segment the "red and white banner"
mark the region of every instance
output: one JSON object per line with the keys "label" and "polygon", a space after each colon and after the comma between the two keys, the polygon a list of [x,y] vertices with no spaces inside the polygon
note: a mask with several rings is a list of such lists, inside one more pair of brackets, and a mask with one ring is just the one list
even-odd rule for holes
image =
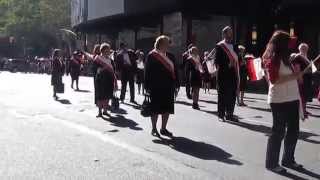
{"label": "red and white banner", "polygon": [[262,59],[260,58],[255,58],[257,59],[252,58],[248,58],[247,61],[247,65],[248,75],[250,79],[250,81],[258,81],[262,79],[265,75],[265,73],[262,67]]}

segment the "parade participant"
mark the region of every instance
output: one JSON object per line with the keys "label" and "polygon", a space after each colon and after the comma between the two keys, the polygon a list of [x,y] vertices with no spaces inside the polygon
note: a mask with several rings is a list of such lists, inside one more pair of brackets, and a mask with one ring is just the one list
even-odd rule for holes
{"label": "parade participant", "polygon": [[94,81],[94,94],[95,100],[94,98],[94,102],[97,106],[97,93],[96,80],[95,80],[97,72],[98,67],[97,63],[94,63],[95,58],[101,54],[100,49],[100,44],[96,44],[93,49],[93,53],[92,54],[85,52],[83,52],[86,58],[88,58],[92,63],[91,62],[92,68],[93,77]]}
{"label": "parade participant", "polygon": [[[313,69],[309,68],[307,73],[304,74],[302,78],[298,80],[299,84],[299,86],[300,94],[303,106],[304,112],[305,117],[307,117],[309,113],[307,112],[306,107],[307,102],[308,102],[312,101],[313,97],[312,82],[312,70]],[[306,43],[303,43],[299,45],[299,52],[298,54],[294,54],[292,55],[293,57],[291,62],[293,65],[295,72],[300,72],[302,71],[311,63],[307,56],[309,47]]]}
{"label": "parade participant", "polygon": [[57,94],[56,96],[58,89],[64,88],[62,87],[63,85],[62,78],[64,74],[65,68],[65,66],[62,57],[62,53],[60,49],[56,49],[53,51],[52,62],[52,69],[51,84],[53,87],[53,96],[57,101],[58,97]]}
{"label": "parade participant", "polygon": [[[109,101],[112,97],[113,99],[114,92],[117,88],[117,82],[114,69],[115,69],[114,63],[110,57],[111,53],[111,47],[108,43],[105,43],[101,44],[100,49],[101,55],[96,55],[94,61],[95,66],[96,64],[97,70],[97,71],[95,79],[95,90],[96,104],[99,109],[99,111],[97,117],[102,117],[102,115],[110,116],[107,112],[107,110],[109,105]],[[103,109],[103,114],[102,112]]]}
{"label": "parade participant", "polygon": [[233,39],[233,33],[231,27],[227,26],[222,30],[223,40],[216,45],[215,59],[215,63],[217,70],[217,80],[218,102],[218,114],[219,120],[223,122],[226,120],[235,121],[239,120],[233,115],[236,101],[236,97],[239,91],[239,72],[238,57],[235,51],[235,47],[232,43]]}
{"label": "parade participant", "polygon": [[192,99],[191,92],[191,87],[188,77],[190,76],[190,72],[188,70],[188,64],[187,66],[188,59],[190,55],[190,50],[193,46],[193,44],[189,44],[187,48],[186,53],[185,51],[182,55],[182,66],[185,77],[185,82],[186,94],[188,99]]}
{"label": "parade participant", "polygon": [[248,78],[247,67],[245,57],[245,47],[240,45],[239,47],[238,45],[239,55],[239,67],[240,83],[240,87],[239,91],[240,91],[237,97],[238,106],[246,106],[246,104],[244,102],[244,95],[247,85],[247,76]]}
{"label": "parade participant", "polygon": [[79,77],[81,72],[82,64],[82,55],[83,55],[81,51],[75,51],[73,54],[72,58],[69,64],[69,70],[71,77],[71,87],[73,90],[74,81],[76,81],[76,90],[79,90]]}
{"label": "parade participant", "polygon": [[144,62],[144,53],[141,51],[137,51],[136,54],[138,58],[137,61],[137,74],[136,79],[138,87],[138,93],[141,94],[141,90],[143,95],[144,93],[144,67],[145,69]]}
{"label": "parade participant", "polygon": [[158,116],[161,115],[162,117],[162,127],[160,131],[162,135],[171,137],[172,133],[167,130],[167,126],[169,115],[174,113],[174,102],[175,90],[178,85],[177,80],[178,75],[176,66],[172,56],[170,56],[167,52],[170,45],[170,41],[169,37],[165,36],[159,36],[156,40],[153,50],[149,53],[146,61],[145,76],[145,87],[147,92],[150,96],[151,102],[151,110],[152,114],[151,118],[152,126],[152,135],[160,137],[156,126],[157,124]]}
{"label": "parade participant", "polygon": [[[291,50],[295,46],[294,39],[288,33],[281,31],[276,31],[271,38],[268,44],[265,52],[263,56],[263,60],[266,68],[269,81],[269,85],[268,102],[271,107],[273,119],[272,135],[269,137],[266,156],[266,168],[276,173],[285,173],[286,169],[282,167],[283,166],[290,168],[297,169],[302,168],[302,165],[296,164],[294,155],[299,134],[299,113],[300,103],[299,98],[300,98],[297,80],[302,77],[305,71],[295,73],[289,61]],[[285,135],[284,146],[284,151],[282,160],[282,166],[279,166],[279,156],[281,147],[281,143],[284,137]]]}
{"label": "parade participant", "polygon": [[188,59],[188,68],[187,68],[190,73],[190,77],[189,75],[188,80],[190,83],[192,88],[193,108],[193,109],[200,110],[198,103],[199,99],[199,91],[202,85],[202,78],[204,71],[202,66],[201,61],[199,54],[199,50],[195,46],[190,49],[190,55]]}
{"label": "parade participant", "polygon": [[207,51],[204,52],[204,58],[203,56],[204,62],[203,60],[202,66],[204,71],[203,78],[203,87],[206,94],[208,92],[210,95],[211,81],[212,79],[208,69],[207,62],[210,60],[208,56],[209,54],[209,52]]}
{"label": "parade participant", "polygon": [[130,102],[136,104],[135,97],[135,88],[134,79],[137,69],[137,65],[136,61],[137,57],[133,51],[128,49],[126,44],[121,42],[120,47],[120,48],[117,55],[116,60],[117,67],[121,74],[121,94],[120,99],[123,103],[124,101],[128,82],[129,82],[130,92]]}

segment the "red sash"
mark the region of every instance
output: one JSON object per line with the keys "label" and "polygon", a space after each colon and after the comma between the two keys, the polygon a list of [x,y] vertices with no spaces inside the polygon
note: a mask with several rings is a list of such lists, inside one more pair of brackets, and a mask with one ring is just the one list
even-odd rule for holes
{"label": "red sash", "polygon": [[115,73],[115,72],[112,65],[110,64],[105,63],[101,58],[105,58],[106,57],[96,56],[95,58],[95,62],[96,62],[102,66],[103,66],[103,69],[108,71],[113,75],[114,81],[114,87],[117,88],[117,79]]}
{"label": "red sash", "polygon": [[177,79],[176,78],[176,77],[173,64],[171,64],[167,61],[171,61],[168,59],[169,60],[164,59],[164,58],[161,54],[154,50],[151,52],[151,56],[152,54],[155,58],[156,59],[169,71],[171,75],[173,80]]}
{"label": "red sash", "polygon": [[220,45],[227,55],[230,61],[233,61],[235,64],[236,66],[238,61],[236,59],[232,54],[229,49],[228,49],[224,43],[220,43],[219,45]]}

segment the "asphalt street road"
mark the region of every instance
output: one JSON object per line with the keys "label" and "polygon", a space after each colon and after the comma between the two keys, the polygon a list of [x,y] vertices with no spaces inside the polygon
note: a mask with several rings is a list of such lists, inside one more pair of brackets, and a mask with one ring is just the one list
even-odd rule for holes
{"label": "asphalt street road", "polygon": [[[296,160],[305,166],[305,171],[301,172],[290,170],[286,176],[280,176],[265,170],[264,165],[267,139],[272,127],[270,109],[266,102],[266,95],[247,94],[246,102],[249,107],[236,107],[236,114],[240,119],[240,123],[223,123],[218,121],[217,114],[217,97],[216,92],[212,90],[210,94],[200,93],[200,112],[191,108],[192,102],[186,99],[182,88],[176,103],[176,114],[170,118],[168,129],[174,133],[174,139],[160,139],[150,136],[151,124],[149,119],[140,116],[139,106],[128,103],[128,92],[125,104],[120,105],[120,111],[111,113],[112,117],[103,119],[96,119],[97,110],[93,102],[93,78],[80,77],[80,85],[81,91],[75,91],[70,88],[70,77],[64,77],[66,92],[60,95],[60,101],[55,101],[52,97],[52,88],[50,84],[50,75],[41,75],[0,72],[0,179],[131,179],[172,179],[245,180],[320,179],[320,104],[316,100],[307,106],[312,115],[306,122],[301,122],[301,133],[296,153]],[[143,96],[137,95],[137,102],[141,104],[143,100]]]}

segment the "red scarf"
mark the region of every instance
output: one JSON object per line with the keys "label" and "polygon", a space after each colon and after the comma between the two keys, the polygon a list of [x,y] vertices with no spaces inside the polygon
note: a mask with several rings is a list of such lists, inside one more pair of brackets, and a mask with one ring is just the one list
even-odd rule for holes
{"label": "red scarf", "polygon": [[156,50],[153,50],[151,53],[152,56],[156,59],[169,71],[171,75],[173,80],[177,79],[176,78],[174,67],[174,65],[170,60],[169,58],[163,55]]}

